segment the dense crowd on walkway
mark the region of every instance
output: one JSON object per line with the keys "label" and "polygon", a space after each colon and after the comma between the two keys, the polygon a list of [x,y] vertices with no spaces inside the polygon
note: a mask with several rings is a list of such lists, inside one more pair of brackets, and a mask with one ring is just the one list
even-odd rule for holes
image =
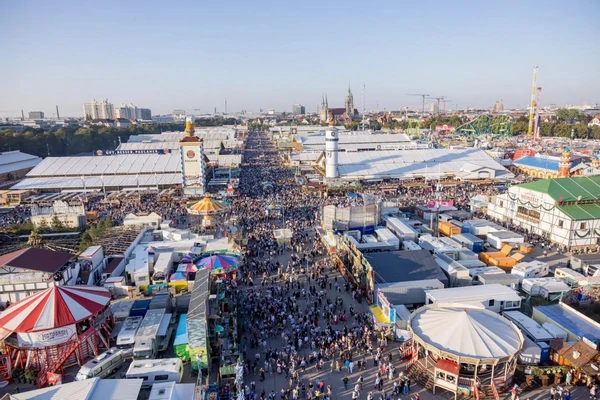
{"label": "dense crowd on walkway", "polygon": [[[331,399],[342,384],[345,390],[350,390],[353,398],[381,399],[388,399],[392,394],[409,393],[411,380],[400,374],[397,365],[400,357],[389,350],[387,338],[375,329],[371,315],[364,312],[364,293],[356,286],[342,278],[325,256],[326,250],[314,233],[315,220],[319,209],[323,204],[347,205],[345,194],[324,200],[314,195],[304,194],[295,181],[292,172],[283,167],[279,156],[266,137],[253,134],[248,139],[245,161],[249,164],[241,172],[239,195],[232,203],[232,214],[238,216],[238,221],[248,239],[243,264],[240,269],[240,303],[244,309],[241,315],[253,315],[241,321],[243,346],[246,354],[244,397],[249,400],[260,399]],[[285,385],[268,393],[263,383],[274,375],[285,377]],[[276,242],[274,229],[288,228],[293,232],[289,241]],[[383,390],[384,381],[395,381],[387,395]],[[355,382],[350,382],[349,375],[360,373]],[[266,181],[272,182],[274,186],[266,188],[261,184]],[[342,298],[351,298],[350,304]],[[309,379],[317,375],[319,379]]]}

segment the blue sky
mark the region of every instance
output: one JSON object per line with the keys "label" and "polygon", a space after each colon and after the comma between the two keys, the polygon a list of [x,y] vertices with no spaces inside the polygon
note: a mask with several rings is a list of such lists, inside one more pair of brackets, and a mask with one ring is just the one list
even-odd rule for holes
{"label": "blue sky", "polygon": [[225,98],[229,111],[266,109],[291,110],[292,104],[301,103],[313,111],[326,92],[330,106],[342,106],[349,81],[352,85],[357,108],[362,108],[362,83],[366,85],[366,109],[392,109],[420,105],[420,98],[405,96],[409,93],[426,93],[450,98],[449,108],[470,106],[491,107],[500,97],[508,107],[526,106],[530,96],[533,64],[540,64],[538,84],[543,87],[542,104],[581,104],[582,100],[600,103],[600,54],[598,50],[600,2],[596,0],[566,1],[390,1],[205,1],[30,1],[0,1],[0,41],[3,61],[0,65],[0,116],[18,115],[21,111],[41,110],[50,115],[58,103],[62,115],[82,116],[82,102],[107,98],[115,104],[129,102],[152,109],[155,115],[179,108],[223,111]]}

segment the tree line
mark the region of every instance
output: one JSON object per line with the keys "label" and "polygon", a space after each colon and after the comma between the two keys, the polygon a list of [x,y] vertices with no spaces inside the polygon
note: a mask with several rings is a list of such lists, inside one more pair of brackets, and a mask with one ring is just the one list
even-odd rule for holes
{"label": "tree line", "polygon": [[[0,130],[0,152],[18,150],[41,157],[54,156],[69,156],[81,154],[90,154],[95,150],[115,150],[121,142],[127,142],[130,136],[144,134],[157,134],[168,131],[181,131],[185,130],[184,123],[178,123],[132,125],[128,127],[110,127],[94,125],[88,127],[66,126],[49,130],[30,128],[21,133],[16,132],[10,129]],[[207,118],[194,121],[197,127],[232,125],[237,121],[233,118]]]}

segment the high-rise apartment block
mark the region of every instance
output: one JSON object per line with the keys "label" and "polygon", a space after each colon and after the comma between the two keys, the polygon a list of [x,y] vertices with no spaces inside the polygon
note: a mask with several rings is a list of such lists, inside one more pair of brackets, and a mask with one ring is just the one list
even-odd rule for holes
{"label": "high-rise apartment block", "polygon": [[306,112],[305,106],[303,106],[300,104],[295,104],[294,106],[293,104],[292,113],[295,115],[304,115]]}
{"label": "high-rise apartment block", "polygon": [[139,108],[131,103],[127,105],[123,104],[115,109],[115,118],[119,119],[136,120],[151,120],[151,110],[146,108]]}
{"label": "high-rise apartment block", "polygon": [[99,102],[94,99],[94,100],[88,103],[84,103],[83,109],[84,111],[84,117],[86,120],[115,119],[114,105],[106,100]]}
{"label": "high-rise apartment block", "polygon": [[29,115],[29,119],[35,120],[36,119],[44,119],[44,112],[40,111],[31,111],[27,114]]}

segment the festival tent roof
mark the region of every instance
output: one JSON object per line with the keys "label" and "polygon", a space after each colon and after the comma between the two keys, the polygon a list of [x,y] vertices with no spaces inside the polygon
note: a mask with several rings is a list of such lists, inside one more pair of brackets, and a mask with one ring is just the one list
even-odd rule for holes
{"label": "festival tent roof", "polygon": [[38,271],[42,272],[53,273],[66,264],[73,256],[71,253],[61,252],[39,248],[28,248],[19,250],[0,256],[0,267],[11,272],[17,272],[9,270],[15,268]]}
{"label": "festival tent roof", "polygon": [[527,189],[547,194],[558,202],[562,197],[562,202],[587,201],[592,201],[600,198],[600,176],[593,176],[591,177],[557,178],[539,180],[518,185],[519,188]]}
{"label": "festival tent roof", "polygon": [[422,311],[417,311],[413,316],[411,322],[413,333],[427,343],[439,349],[463,357],[482,358],[501,358],[514,355],[522,348],[523,336],[512,323],[495,313],[481,308],[469,307],[445,307],[435,303],[435,307],[424,307]]}
{"label": "festival tent roof", "polygon": [[30,332],[48,330],[76,323],[100,312],[110,303],[111,295],[107,289],[99,287],[79,285],[80,286],[55,286],[28,297],[12,305],[0,315],[0,327],[13,332]]}

